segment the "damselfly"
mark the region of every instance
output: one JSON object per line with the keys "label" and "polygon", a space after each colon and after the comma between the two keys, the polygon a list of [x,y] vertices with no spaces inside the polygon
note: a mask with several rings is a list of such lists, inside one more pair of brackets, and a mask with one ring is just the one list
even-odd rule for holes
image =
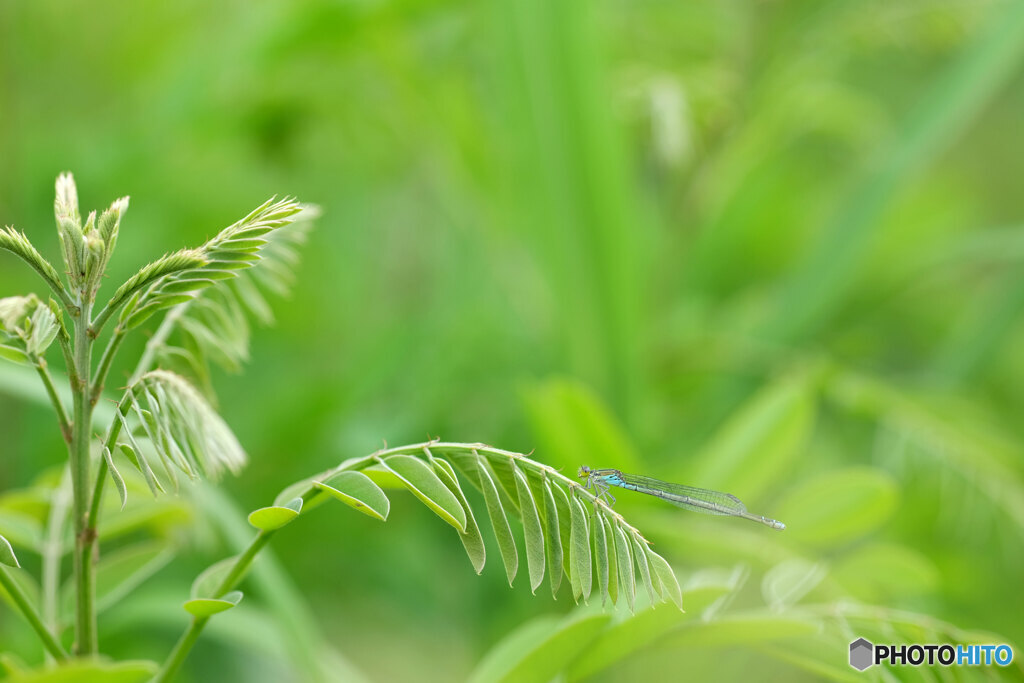
{"label": "damselfly", "polygon": [[785,529],[785,524],[773,519],[749,513],[744,503],[731,494],[688,486],[670,483],[639,475],[626,474],[616,469],[592,469],[587,466],[580,466],[577,477],[586,479],[585,487],[594,491],[598,498],[614,505],[616,498],[610,493],[610,487],[614,486],[655,496],[677,506],[707,514],[739,517],[764,524],[779,531]]}

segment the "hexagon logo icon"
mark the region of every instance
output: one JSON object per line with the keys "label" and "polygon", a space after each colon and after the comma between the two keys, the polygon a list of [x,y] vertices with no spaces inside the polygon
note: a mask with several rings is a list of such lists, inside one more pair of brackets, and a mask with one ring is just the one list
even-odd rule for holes
{"label": "hexagon logo icon", "polygon": [[863,671],[873,665],[873,645],[864,638],[860,638],[850,643],[849,665],[859,671]]}

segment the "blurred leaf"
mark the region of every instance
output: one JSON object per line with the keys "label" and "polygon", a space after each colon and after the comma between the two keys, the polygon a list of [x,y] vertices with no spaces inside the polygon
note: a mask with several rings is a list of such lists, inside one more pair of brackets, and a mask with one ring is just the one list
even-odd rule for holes
{"label": "blurred leaf", "polygon": [[42,525],[38,520],[29,515],[7,507],[0,507],[0,533],[17,546],[38,552],[42,539]]}
{"label": "blurred leaf", "polygon": [[128,504],[123,512],[115,515],[106,515],[100,518],[99,529],[101,541],[108,541],[136,531],[149,530],[155,533],[162,533],[172,528],[186,525],[192,519],[193,511],[189,503],[181,499],[168,498],[157,501],[140,501]]}
{"label": "blurred leaf", "polygon": [[770,607],[777,611],[790,607],[801,600],[804,596],[815,588],[827,575],[827,569],[820,564],[797,558],[776,565],[765,574],[762,580],[761,591],[765,601]]}
{"label": "blurred leaf", "polygon": [[323,482],[313,482],[313,486],[355,509],[381,521],[386,521],[390,508],[390,501],[380,488],[363,473],[350,471],[338,473],[329,477]]}
{"label": "blurred leaf", "polygon": [[533,431],[538,440],[538,447],[553,458],[551,464],[574,470],[585,463],[595,467],[612,467],[629,471],[638,469],[640,461],[630,441],[612,413],[586,385],[570,379],[551,379],[532,386],[524,391],[524,400]]}
{"label": "blurred leaf", "polygon": [[720,647],[732,645],[749,645],[761,642],[803,638],[818,632],[821,626],[816,618],[795,613],[775,615],[752,611],[725,615],[712,621],[689,621],[657,643],[655,647],[660,650],[671,651],[682,649]]}
{"label": "blurred leaf", "polygon": [[1013,436],[1004,434],[992,424],[971,425],[968,416],[970,408],[969,402],[943,410],[904,390],[872,378],[845,371],[833,373],[826,386],[830,397],[847,411],[866,414],[884,424],[895,427],[915,441],[923,444],[936,461],[975,480],[985,496],[984,500],[1003,508],[1014,522],[1019,533],[1024,534],[1024,480],[1016,468],[1024,454]]}
{"label": "blurred leaf", "polygon": [[283,527],[295,519],[301,513],[303,502],[302,498],[294,498],[283,506],[273,506],[261,508],[250,513],[248,520],[251,525],[260,530],[273,530]]}
{"label": "blurred leaf", "polygon": [[[168,543],[159,541],[146,541],[104,554],[97,564],[95,569],[96,583],[95,602],[97,612],[102,612],[119,602],[170,562],[175,553],[173,549]],[[74,612],[75,586],[72,577],[67,580],[62,589],[61,611],[63,619],[67,622],[73,621]]]}
{"label": "blurred leaf", "polygon": [[407,455],[393,455],[382,461],[383,466],[400,479],[404,486],[442,519],[463,534],[466,530],[466,515],[459,501],[430,468],[418,458]]}
{"label": "blurred leaf", "polygon": [[806,370],[785,376],[759,391],[727,420],[697,457],[694,466],[684,476],[699,486],[733,492],[744,501],[753,501],[791,475],[792,468],[813,428],[817,385],[814,372]]}
{"label": "blurred leaf", "polygon": [[769,325],[768,334],[775,339],[790,340],[813,332],[838,310],[854,284],[877,233],[885,223],[879,219],[899,191],[960,136],[1006,81],[1013,77],[1024,53],[1024,6],[1016,4],[991,15],[990,24],[976,34],[931,82],[925,92],[916,98],[916,106],[890,141],[876,147],[874,162],[858,185],[841,202],[802,263],[794,268]]}
{"label": "blurred leaf", "polygon": [[780,647],[776,644],[755,646],[756,650],[770,656],[792,664],[812,674],[820,679],[835,681],[847,681],[851,683],[861,683],[864,679],[864,673],[856,671],[846,662],[835,656],[835,652],[842,652],[848,649],[851,638],[841,637],[835,634],[819,633],[806,636],[799,640],[787,641],[785,647]]}
{"label": "blurred leaf", "polygon": [[787,521],[787,535],[800,542],[826,546],[848,542],[874,530],[888,520],[895,510],[899,497],[898,487],[891,477],[881,471],[864,468],[846,468],[825,473],[802,481],[787,493],[777,508],[778,517]]}
{"label": "blurred leaf", "polygon": [[239,591],[232,591],[217,599],[209,598],[198,598],[189,600],[184,603],[185,610],[197,617],[209,617],[230,609],[238,605],[244,595]]}
{"label": "blurred leaf", "polygon": [[554,678],[582,652],[586,651],[590,644],[611,618],[607,615],[582,613],[562,620],[552,617],[542,617],[526,623],[510,634],[490,651],[479,664],[468,680],[474,682],[506,681],[546,683]]}
{"label": "blurred leaf", "polygon": [[833,565],[831,575],[852,595],[865,601],[880,602],[903,597],[929,594],[940,586],[940,574],[933,561],[911,548],[891,543],[872,543],[858,548]]}
{"label": "blurred leaf", "polygon": [[[719,598],[736,590],[737,586],[733,575],[725,575],[719,572],[703,572],[695,575],[688,584],[683,594],[690,611],[650,607],[609,626],[569,667],[567,677],[570,681],[584,679],[598,674],[614,664],[642,651],[690,620],[699,618],[701,611]],[[677,595],[675,599],[683,599]]]}
{"label": "blurred leaf", "polygon": [[218,588],[231,572],[238,558],[234,557],[228,557],[215,563],[199,574],[192,584],[190,594],[191,598],[211,598],[217,596]]}

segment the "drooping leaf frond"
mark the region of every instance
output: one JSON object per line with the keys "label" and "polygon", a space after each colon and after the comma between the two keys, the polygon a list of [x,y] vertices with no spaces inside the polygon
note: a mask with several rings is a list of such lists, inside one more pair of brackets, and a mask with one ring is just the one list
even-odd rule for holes
{"label": "drooping leaf frond", "polygon": [[293,222],[302,208],[294,199],[287,198],[280,200],[270,199],[251,213],[196,249],[183,250],[163,257],[146,266],[119,288],[98,318],[102,320],[121,307],[119,325],[124,331],[139,326],[157,312],[192,300],[199,291],[216,284],[220,281],[234,279],[240,271],[248,268],[260,261],[262,248],[267,244],[267,236],[280,228]]}
{"label": "drooping leaf frond", "polygon": [[304,206],[293,223],[259,238],[266,241],[260,252],[260,261],[252,269],[229,271],[238,275],[224,286],[207,288],[193,293],[194,299],[177,306],[169,312],[151,345],[160,365],[188,373],[211,398],[208,363],[212,362],[230,371],[237,371],[248,358],[250,327],[248,320],[250,316],[262,324],[273,323],[273,315],[265,294],[286,295],[293,282],[293,269],[298,260],[298,252],[319,212],[315,207]]}
{"label": "drooping leaf frond", "polygon": [[[555,596],[564,576],[570,583],[574,600],[595,598],[616,603],[621,599],[633,611],[638,587],[646,592],[652,602],[671,600],[681,607],[681,591],[675,575],[668,562],[651,548],[649,542],[617,512],[577,483],[552,468],[523,455],[478,444],[432,442],[384,450],[367,457],[350,460],[318,476],[287,487],[275,500],[275,507],[289,507],[301,514],[332,498],[377,519],[386,520],[390,507],[384,488],[404,488],[456,530],[477,573],[484,569],[486,550],[477,520],[489,519],[510,584],[518,574],[520,557],[510,518],[521,519],[523,532],[522,542],[531,589],[536,592],[547,572]],[[473,510],[463,489],[465,479],[483,494],[483,509]],[[301,496],[302,505],[294,505],[295,496]]]}
{"label": "drooping leaf frond", "polygon": [[[155,370],[145,374],[129,387],[118,411],[121,450],[141,473],[154,493],[165,489],[150,460],[152,454],[158,456],[165,479],[177,486],[179,472],[194,480],[199,474],[215,480],[226,469],[236,474],[247,462],[246,455],[229,427],[193,386],[184,378],[174,373],[162,370]],[[119,475],[112,466],[109,470],[119,490],[123,490]]]}

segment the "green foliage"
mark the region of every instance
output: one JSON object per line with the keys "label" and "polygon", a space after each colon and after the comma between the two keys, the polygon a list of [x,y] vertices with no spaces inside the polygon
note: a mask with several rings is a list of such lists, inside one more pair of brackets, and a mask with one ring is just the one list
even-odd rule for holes
{"label": "green foliage", "polygon": [[[515,578],[520,558],[502,497],[515,495],[522,524],[530,587],[533,593],[543,583],[546,570],[551,576],[552,592],[556,593],[564,571],[570,578],[574,598],[590,599],[594,587],[593,576],[605,577],[598,586],[602,601],[621,590],[633,608],[636,587],[633,571],[639,571],[651,601],[670,599],[680,605],[678,583],[667,562],[650,548],[649,543],[625,519],[576,483],[550,467],[525,456],[479,444],[432,442],[383,450],[365,458],[348,461],[310,481],[300,481],[282,491],[277,500],[304,490],[300,500],[315,500],[325,494],[384,522],[391,505],[384,491],[372,481],[375,476],[407,490],[458,532],[474,570],[482,572],[487,554],[473,510],[456,473],[456,468],[482,492],[510,585]],[[609,586],[609,553],[591,554],[590,549],[604,534],[609,527],[621,544],[630,544],[616,570],[622,586]],[[544,499],[554,499],[553,490],[571,506],[566,530],[571,540],[567,568],[560,559],[562,529],[554,503],[537,506],[535,492],[543,491]],[[271,520],[285,519],[284,510],[300,514],[310,507],[297,503],[286,508],[279,506],[258,509],[250,515],[250,523],[265,531],[277,528]],[[496,469],[500,468],[513,483],[499,494]],[[548,556],[559,561],[547,562]]]}
{"label": "green foliage", "polygon": [[[123,659],[172,647],[190,579],[219,556],[242,554],[257,534],[242,513],[318,490],[272,544],[286,562],[261,553],[245,581],[245,603],[210,622],[181,677],[202,680],[230,671],[249,680],[465,680],[473,670],[579,680],[661,680],[670,672],[695,680],[864,680],[843,662],[849,640],[1022,643],[1024,599],[1012,590],[1024,565],[1024,396],[1020,122],[1023,9],[1010,2],[653,3],[519,2],[449,3],[268,3],[257,14],[235,5],[204,13],[174,6],[92,8],[44,1],[0,9],[0,41],[10,52],[0,188],[6,219],[27,232],[0,232],[0,291],[52,296],[71,334],[80,302],[40,193],[62,164],[91,179],[98,204],[66,183],[61,212],[93,282],[107,243],[110,199],[131,188],[132,216],[124,215],[98,304],[159,251],[204,245],[236,210],[281,190],[324,201],[328,225],[313,234],[294,302],[274,309],[281,324],[250,347],[250,326],[270,313],[262,299],[295,265],[271,251],[299,236],[303,216],[263,237],[260,263],[222,284],[199,274],[163,292],[168,305],[126,337],[94,399],[102,431],[122,390],[155,366],[183,377],[235,428],[253,463],[229,489],[244,508],[224,504],[226,492],[185,481],[180,495],[153,498],[125,434],[104,450],[91,435],[90,467],[118,468],[124,503],[109,489],[100,501],[98,561],[149,540],[170,543],[178,558],[104,613],[100,650]],[[438,523],[394,475],[372,464],[323,488],[314,472],[387,441],[406,444],[437,432],[458,440],[500,441],[570,475],[583,463],[727,491],[790,527],[778,534],[735,520],[696,516],[625,491],[614,508],[644,533],[682,582],[685,609],[652,609],[631,538],[620,559],[614,526],[584,501],[592,572],[590,606],[530,595],[540,558],[524,531],[530,504],[506,463],[450,469],[416,453],[467,512],[464,529]],[[0,528],[26,570],[5,569],[65,646],[74,642],[60,609],[44,603],[72,572],[73,486],[56,469],[34,479],[35,468],[59,461],[39,368],[20,351],[20,366],[0,362],[0,508]],[[574,539],[572,489],[523,472],[543,530],[545,584],[570,593]],[[0,603],[0,647],[42,661],[33,631]],[[59,398],[72,407],[63,382],[74,340],[58,333],[45,357]],[[558,625],[597,616],[597,593],[611,616],[595,638],[558,639]],[[132,435],[162,486],[171,484],[137,414],[127,409]],[[976,679],[962,669],[878,672],[883,680]],[[504,636],[537,619],[544,627],[506,649]],[[629,615],[619,560],[635,580],[635,618]],[[120,309],[95,333],[98,352],[118,327]],[[474,570],[493,565],[475,580],[457,555],[463,546]],[[336,498],[363,514],[345,515],[323,504]],[[243,377],[222,378],[251,356],[256,362]],[[148,340],[142,364],[127,357]],[[991,675],[1019,679],[1014,667]]]}

